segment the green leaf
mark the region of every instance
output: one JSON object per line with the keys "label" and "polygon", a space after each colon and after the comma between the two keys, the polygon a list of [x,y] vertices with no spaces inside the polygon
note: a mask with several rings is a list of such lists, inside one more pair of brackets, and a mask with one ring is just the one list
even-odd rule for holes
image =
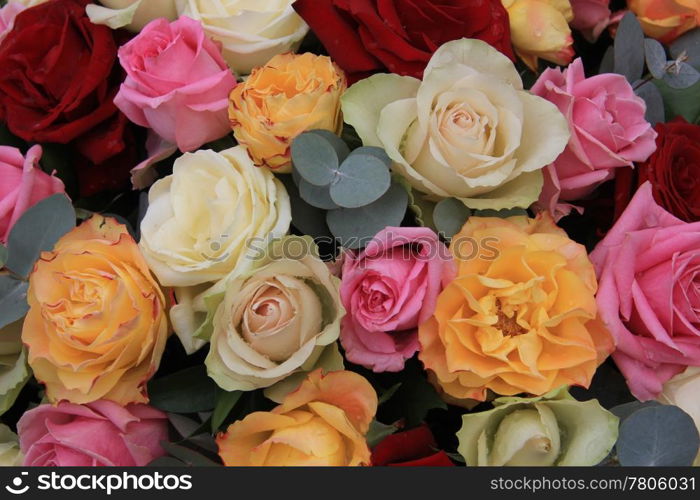
{"label": "green leaf", "polygon": [[344,208],[359,208],[378,200],[389,188],[391,184],[391,178],[387,163],[373,154],[357,154],[353,153],[340,165],[337,175],[330,186],[330,196],[333,202]]}
{"label": "green leaf", "polygon": [[27,210],[14,225],[10,233],[7,244],[9,255],[6,266],[16,274],[23,277],[27,277],[33,268],[42,251],[48,251],[53,248],[58,239],[75,227],[76,215],[70,200],[64,194],[56,194],[41,201]]}
{"label": "green leaf", "polygon": [[329,211],[326,218],[328,225],[334,236],[340,240],[340,244],[346,248],[355,249],[363,247],[380,231],[389,226],[400,226],[408,205],[408,195],[405,189],[399,184],[392,184],[388,191],[375,202],[360,208],[343,208]]}
{"label": "green leaf", "polygon": [[178,444],[161,441],[161,448],[174,457],[182,461],[186,464],[192,466],[219,466],[222,465],[189,448]]}
{"label": "green leaf", "polygon": [[378,404],[380,405],[385,402],[386,402],[392,398],[401,386],[403,384],[400,382],[398,382],[382,393],[380,397],[379,396]]}
{"label": "green leaf", "polygon": [[370,448],[373,448],[390,435],[394,434],[400,427],[395,423],[393,424],[384,424],[376,420],[373,420],[370,425],[366,438],[368,444]]}
{"label": "green leaf", "polygon": [[194,419],[175,413],[167,413],[167,416],[170,423],[177,432],[179,437],[185,440],[197,434],[201,430],[202,424]]}
{"label": "green leaf", "polygon": [[4,327],[24,317],[29,309],[26,298],[28,286],[28,282],[18,280],[8,275],[0,275],[0,328]]}
{"label": "green leaf", "polygon": [[327,186],[334,178],[340,162],[335,148],[323,135],[311,132],[307,132],[301,134],[293,140],[291,148],[291,156],[294,169],[308,182],[317,186]]}
{"label": "green leaf", "polygon": [[621,426],[617,446],[618,458],[621,466],[691,466],[697,456],[700,445],[700,437],[692,418],[678,407],[669,405],[659,405],[638,410],[624,420]]}
{"label": "green leaf", "polygon": [[683,116],[689,123],[698,123],[700,120],[700,82],[686,89],[674,89],[669,86],[663,81],[656,80],[654,83],[659,89],[663,98],[665,107],[665,113],[667,121],[671,120],[677,116]]}
{"label": "green leaf", "polygon": [[439,233],[445,237],[450,238],[459,232],[472,212],[460,200],[453,198],[448,198],[439,202],[435,207],[433,214],[433,219]]}
{"label": "green leaf", "polygon": [[211,419],[211,426],[212,432],[216,433],[242,395],[242,391],[235,391],[229,392],[221,390],[218,394],[215,407]]}
{"label": "green leaf", "polygon": [[633,13],[629,12],[621,19],[615,38],[614,45],[614,68],[616,73],[623,75],[631,82],[638,80],[642,75],[644,67],[644,35],[640,24],[636,17]]}
{"label": "green leaf", "polygon": [[679,62],[673,65],[664,75],[663,79],[671,88],[678,89],[685,89],[692,86],[700,81],[700,72],[690,65],[684,62]]}
{"label": "green leaf", "polygon": [[8,253],[7,249],[4,245],[0,244],[0,268],[1,270],[4,266],[6,261],[7,261]]}
{"label": "green leaf", "polygon": [[158,458],[147,464],[147,467],[186,467],[187,465],[183,462],[172,457],[167,456],[163,456]]}
{"label": "green leaf", "polygon": [[211,410],[215,407],[218,388],[212,379],[207,376],[205,365],[197,365],[151,381],[148,385],[148,390],[151,405],[166,412],[179,413],[193,413]]}
{"label": "green leaf", "polygon": [[666,71],[667,57],[663,45],[656,40],[648,38],[644,40],[645,59],[648,69],[653,76],[658,79],[663,78]]}

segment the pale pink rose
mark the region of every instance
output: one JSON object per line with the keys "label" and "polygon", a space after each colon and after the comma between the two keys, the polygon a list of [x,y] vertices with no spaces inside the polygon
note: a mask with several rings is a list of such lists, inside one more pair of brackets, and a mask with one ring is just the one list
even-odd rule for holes
{"label": "pale pink rose", "polygon": [[205,35],[200,23],[187,17],[182,17],[171,23],[162,18],[152,21],[133,39],[118,50],[119,60],[128,75],[113,102],[134,123],[149,128],[184,152],[195,150],[205,143],[218,139],[230,132],[227,109],[229,92],[236,86],[236,79],[222,58],[220,46]]}
{"label": "pale pink rose", "polygon": [[614,177],[616,167],[633,166],[633,162],[645,161],[655,150],[656,133],[644,117],[646,109],[644,101],[634,94],[632,87],[623,76],[615,74],[601,74],[586,79],[581,59],[577,59],[565,70],[549,68],[544,71],[531,90],[535,94],[555,104],[568,121],[571,135],[568,145],[558,158],[544,169],[545,183],[537,205],[541,208],[548,209],[557,219],[570,211],[571,205],[558,204],[560,200],[574,201],[589,195],[598,185]]}
{"label": "pale pink rose", "polygon": [[399,371],[404,367],[405,360],[413,356],[418,350],[417,326],[434,312],[437,297],[444,283],[453,277],[454,271],[451,255],[432,230],[425,228],[388,227],[375,236],[365,249],[359,253],[347,252],[344,256],[340,294],[346,313],[342,323],[340,339],[349,361],[369,368],[376,372]]}
{"label": "pale pink rose", "polygon": [[144,404],[134,404],[123,407],[111,401],[101,400],[84,405],[62,402],[57,405],[44,404],[26,412],[20,419],[17,426],[21,450],[25,457],[24,466],[143,466],[165,454],[159,442],[168,440],[168,420],[163,412]]}
{"label": "pale pink rose", "polygon": [[6,146],[0,146],[0,242],[6,242],[12,227],[15,223],[26,210],[48,196],[66,191],[62,181],[55,176],[49,175],[42,171],[38,164],[42,154],[42,149],[38,144],[28,150],[26,157],[17,148]]}
{"label": "pale pink rose", "polygon": [[20,3],[10,1],[0,9],[0,44],[6,35],[12,28],[14,24],[14,20],[17,15],[26,8]]}
{"label": "pale pink rose", "polygon": [[582,32],[589,40],[593,41],[597,39],[602,32],[611,22],[611,12],[609,8],[609,0],[570,0],[571,5],[574,13],[574,20],[569,24],[574,28]]}
{"label": "pale pink rose", "polygon": [[664,383],[690,366],[700,366],[700,222],[687,223],[678,219],[659,206],[654,200],[650,183],[646,182],[639,189],[615,225],[590,255],[599,279],[597,299],[600,316],[616,340],[617,349],[612,356],[625,377],[634,396],[642,401],[656,398],[663,389]]}

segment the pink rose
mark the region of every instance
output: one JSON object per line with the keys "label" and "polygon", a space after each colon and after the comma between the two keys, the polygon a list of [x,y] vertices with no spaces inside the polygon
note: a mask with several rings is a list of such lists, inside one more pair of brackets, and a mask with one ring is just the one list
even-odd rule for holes
{"label": "pink rose", "polygon": [[651,183],[646,182],[639,189],[615,225],[590,255],[599,279],[597,301],[601,318],[614,336],[617,346],[613,358],[625,377],[632,393],[641,401],[655,399],[662,390],[664,383],[690,366],[700,366],[700,222],[690,223],[683,222],[661,208],[653,199]]}
{"label": "pink rose", "polygon": [[230,132],[227,109],[229,92],[236,86],[236,79],[222,58],[220,46],[206,36],[200,23],[187,17],[181,17],[172,23],[162,18],[152,21],[133,39],[118,50],[119,60],[127,75],[114,101],[118,108],[134,123],[152,129],[165,140],[175,144],[184,152],[195,150],[205,143],[218,139]]}
{"label": "pink rose", "polygon": [[56,406],[44,404],[26,412],[20,419],[17,426],[21,450],[25,457],[24,466],[143,466],[165,454],[159,443],[168,439],[168,422],[165,413],[146,405],[134,404],[124,407],[106,399],[83,405],[61,402]]}
{"label": "pink rose", "polygon": [[388,227],[375,236],[361,253],[347,252],[344,257],[340,295],[347,313],[342,322],[340,339],[349,361],[369,368],[376,372],[399,371],[404,367],[405,360],[410,358],[419,350],[416,327],[432,314],[444,281],[448,280],[454,273],[450,253],[431,229],[423,228]]}
{"label": "pink rose", "polygon": [[28,150],[25,158],[19,149],[7,146],[0,146],[0,242],[6,242],[12,227],[15,223],[26,210],[48,196],[58,193],[62,193],[66,190],[61,180],[42,171],[38,164],[42,154],[42,148],[36,144]]}
{"label": "pink rose", "polygon": [[582,32],[589,40],[593,41],[597,39],[602,32],[611,22],[611,12],[609,8],[609,0],[570,0],[574,15],[574,19],[571,23],[572,27]]}
{"label": "pink rose", "polygon": [[544,168],[544,186],[538,204],[542,209],[549,209],[556,219],[570,212],[572,205],[558,204],[559,200],[574,201],[590,194],[597,186],[613,177],[615,167],[633,166],[633,162],[645,161],[655,150],[656,133],[644,117],[646,109],[644,101],[635,95],[631,86],[623,76],[615,74],[601,74],[586,79],[581,59],[577,59],[565,70],[549,68],[544,71],[531,90],[535,94],[555,104],[569,122],[571,136],[568,145],[556,161]]}
{"label": "pink rose", "polygon": [[13,27],[15,18],[25,7],[20,3],[10,1],[0,9],[0,44],[5,36]]}

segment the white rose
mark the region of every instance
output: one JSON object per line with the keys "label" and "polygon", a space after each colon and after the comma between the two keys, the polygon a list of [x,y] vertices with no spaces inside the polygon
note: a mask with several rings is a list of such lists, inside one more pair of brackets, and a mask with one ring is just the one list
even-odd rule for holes
{"label": "white rose", "polygon": [[[689,367],[682,373],[677,375],[665,383],[662,392],[658,398],[658,402],[677,406],[690,415],[699,431],[700,431],[700,392],[700,367]],[[695,466],[700,466],[700,453],[695,462]]]}
{"label": "white rose", "polygon": [[219,153],[209,150],[187,153],[175,161],[172,174],[156,182],[149,191],[149,206],[142,222],[140,247],[151,269],[163,286],[186,287],[220,280],[226,276],[248,270],[257,251],[250,242],[283,236],[288,230],[291,218],[289,197],[283,185],[268,170],[255,167],[243,147],[237,146]]}
{"label": "white rose", "polygon": [[295,49],[308,31],[308,26],[292,8],[293,0],[177,0],[178,9],[181,15],[185,15],[202,22],[205,32],[223,45],[223,55],[230,67],[238,74],[249,74],[254,67],[262,66],[275,55]]}
{"label": "white rose", "polygon": [[[94,6],[89,6],[87,11],[93,21],[102,24],[107,24],[114,28],[124,26],[129,30],[133,32],[138,32],[147,24],[151,21],[158,18],[166,18],[172,21],[178,17],[175,2],[175,0],[99,0],[107,9],[95,9]],[[98,18],[93,18],[93,12],[98,12],[103,19],[107,18],[114,19],[123,19],[118,26],[107,23],[100,22]],[[136,3],[140,4],[134,9],[129,8]]]}

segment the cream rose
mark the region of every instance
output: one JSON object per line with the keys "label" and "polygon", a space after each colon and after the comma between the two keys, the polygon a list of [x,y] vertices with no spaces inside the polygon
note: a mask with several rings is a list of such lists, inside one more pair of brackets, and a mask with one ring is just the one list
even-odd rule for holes
{"label": "cream rose", "polygon": [[209,320],[203,327],[201,336],[210,337],[210,349],[206,361],[208,372],[218,385],[227,391],[248,390],[271,386],[293,375],[292,379],[265,394],[277,401],[290,389],[297,385],[307,372],[319,367],[331,370],[343,369],[336,343],[344,310],[339,299],[339,279],[331,275],[325,263],[318,258],[316,246],[310,237],[288,236],[273,243],[249,273],[225,283],[224,291],[206,301],[210,307]]}
{"label": "cream rose", "polygon": [[394,162],[393,169],[405,178],[415,188],[435,200],[450,197],[458,198],[473,209],[527,207],[538,198],[542,187],[542,168],[557,158],[568,142],[569,132],[566,120],[554,105],[523,90],[521,78],[510,60],[485,42],[471,39],[462,39],[446,43],[435,52],[425,70],[423,81],[391,74],[374,75],[353,85],[342,98],[342,110],[346,121],[356,129],[365,146],[383,147]]}
{"label": "cream rose", "polygon": [[218,153],[210,150],[187,153],[175,161],[172,174],[156,182],[149,191],[149,205],[141,226],[141,248],[150,267],[163,286],[182,287],[217,281],[231,273],[243,272],[251,266],[253,253],[248,242],[254,238],[274,238],[286,234],[291,220],[289,197],[283,185],[269,171],[255,167],[243,148],[239,146]]}
{"label": "cream rose", "polygon": [[12,467],[21,466],[23,461],[23,454],[21,453],[18,440],[18,436],[7,426],[3,424],[0,424],[0,466],[10,466]]}
{"label": "cream rose", "polygon": [[[698,430],[700,431],[700,399],[698,396],[700,389],[700,367],[689,367],[683,372],[677,375],[664,384],[663,390],[657,400],[663,404],[676,405],[692,417]],[[695,462],[694,466],[700,466],[700,453]]]}
{"label": "cream rose", "polygon": [[98,0],[104,7],[93,5],[88,5],[86,10],[92,21],[98,24],[106,24],[113,28],[123,27],[133,32],[138,32],[151,21],[158,18],[165,18],[172,21],[178,17],[176,7],[175,0]]}
{"label": "cream rose", "polygon": [[237,74],[248,74],[255,67],[264,65],[275,55],[295,49],[308,31],[308,27],[292,8],[293,0],[176,0],[179,13],[200,21],[208,35],[222,43],[224,59]]}

